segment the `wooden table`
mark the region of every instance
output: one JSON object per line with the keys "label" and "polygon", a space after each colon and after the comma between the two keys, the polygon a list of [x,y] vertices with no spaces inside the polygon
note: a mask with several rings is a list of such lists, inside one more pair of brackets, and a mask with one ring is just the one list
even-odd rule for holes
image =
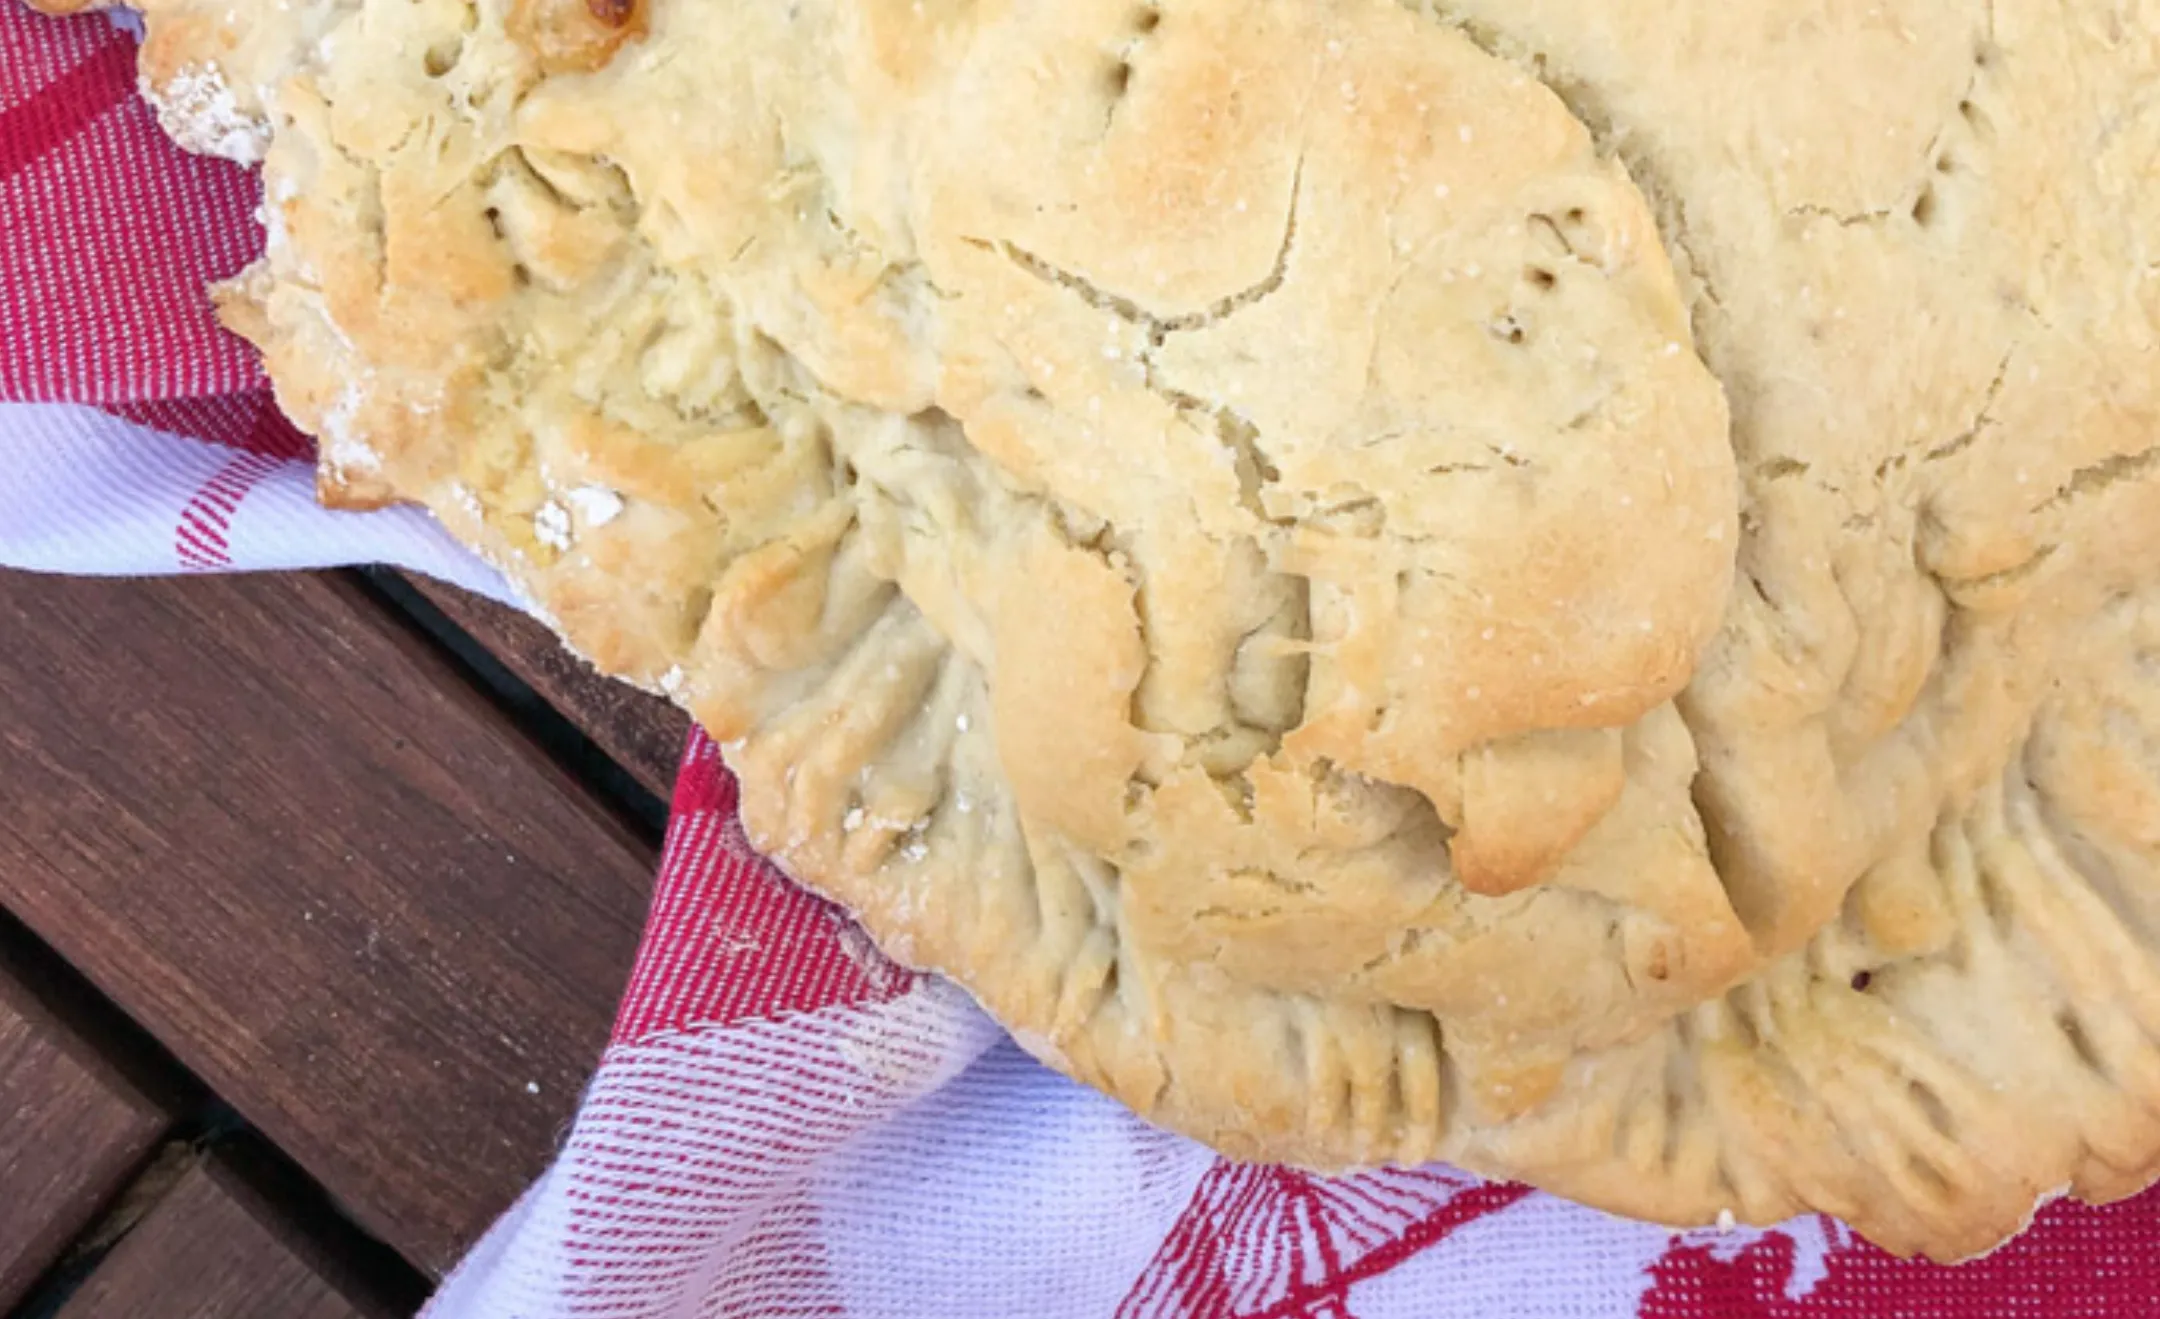
{"label": "wooden table", "polygon": [[494,605],[388,573],[343,573],[113,582],[0,574],[0,1098],[0,1318],[330,1319],[406,1314],[549,1159],[600,1051],[635,948],[686,720],[664,704],[595,677],[536,626]]}

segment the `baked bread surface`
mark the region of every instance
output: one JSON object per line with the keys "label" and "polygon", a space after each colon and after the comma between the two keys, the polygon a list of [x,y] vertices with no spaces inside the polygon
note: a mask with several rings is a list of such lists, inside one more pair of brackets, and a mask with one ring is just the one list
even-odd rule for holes
{"label": "baked bread surface", "polygon": [[261,346],[284,408],[321,440],[321,493],[337,506],[415,501],[496,562],[600,668],[674,696],[725,744],[752,839],[794,876],[852,908],[890,954],[962,982],[1044,1060],[1233,1155],[1330,1167],[1439,1158],[1675,1224],[1832,1212],[1891,1249],[1956,1258],[2001,1240],[2050,1192],[2121,1197],[2160,1172],[2160,359],[2160,6],[2132,1],[1457,0],[980,0],[149,0],[144,86],[181,144],[264,165],[268,255],[219,292],[227,322]]}

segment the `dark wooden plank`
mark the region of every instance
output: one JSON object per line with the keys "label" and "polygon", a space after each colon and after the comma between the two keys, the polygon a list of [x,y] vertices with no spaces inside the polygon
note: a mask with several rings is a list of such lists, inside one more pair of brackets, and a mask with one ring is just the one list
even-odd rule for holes
{"label": "dark wooden plank", "polygon": [[190,1166],[100,1263],[60,1309],[58,1319],[346,1319],[386,1319],[394,1312],[337,1272],[307,1238],[250,1187],[215,1159]]}
{"label": "dark wooden plank", "polygon": [[390,619],[348,578],[296,576],[104,582],[0,575],[0,784],[0,905],[11,909],[345,1205],[358,1222],[426,1270],[443,1271],[544,1164],[600,1050],[632,956],[649,883],[652,851],[579,791],[430,645]]}
{"label": "dark wooden plank", "polygon": [[0,1313],[9,1309],[120,1190],[168,1126],[167,1115],[90,1045],[55,1017],[0,962]]}
{"label": "dark wooden plank", "polygon": [[598,747],[663,802],[668,800],[690,723],[689,715],[664,699],[606,677],[570,650],[547,628],[519,612],[463,590],[414,574],[403,580],[563,714]]}

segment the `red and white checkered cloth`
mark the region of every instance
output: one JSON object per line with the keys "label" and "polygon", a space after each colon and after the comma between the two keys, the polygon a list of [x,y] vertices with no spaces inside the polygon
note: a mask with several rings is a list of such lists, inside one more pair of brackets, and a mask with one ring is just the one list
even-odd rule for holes
{"label": "red and white checkered cloth", "polygon": [[[1222,1316],[1387,1319],[1392,1316],[2124,1316],[2160,1314],[2160,1193],[2101,1210],[2051,1204],[2028,1234],[1984,1260],[1952,1269],[1892,1260],[1824,1218],[1771,1229],[1673,1234],[1439,1166],[1334,1179],[1223,1162],[1025,1058],[952,986],[890,967],[831,909],[794,889],[749,850],[737,825],[734,784],[702,737],[685,754],[649,927],[609,1047],[556,1164],[474,1249],[431,1306],[438,1317],[985,1316]],[[307,443],[281,419],[247,347],[216,329],[200,287],[242,266],[258,245],[256,181],[240,169],[179,154],[133,94],[133,38],[100,17],[50,21],[0,2],[0,564],[77,573],[152,573],[390,561],[499,594],[504,586],[415,512],[331,515],[313,505]]]}

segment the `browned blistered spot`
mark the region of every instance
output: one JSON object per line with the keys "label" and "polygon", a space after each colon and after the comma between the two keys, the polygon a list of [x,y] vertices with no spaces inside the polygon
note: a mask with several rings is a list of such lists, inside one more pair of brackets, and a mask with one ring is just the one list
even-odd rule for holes
{"label": "browned blistered spot", "polygon": [[511,0],[506,26],[513,41],[536,57],[543,72],[551,74],[593,72],[603,68],[622,45],[645,35],[648,5],[642,0]]}

